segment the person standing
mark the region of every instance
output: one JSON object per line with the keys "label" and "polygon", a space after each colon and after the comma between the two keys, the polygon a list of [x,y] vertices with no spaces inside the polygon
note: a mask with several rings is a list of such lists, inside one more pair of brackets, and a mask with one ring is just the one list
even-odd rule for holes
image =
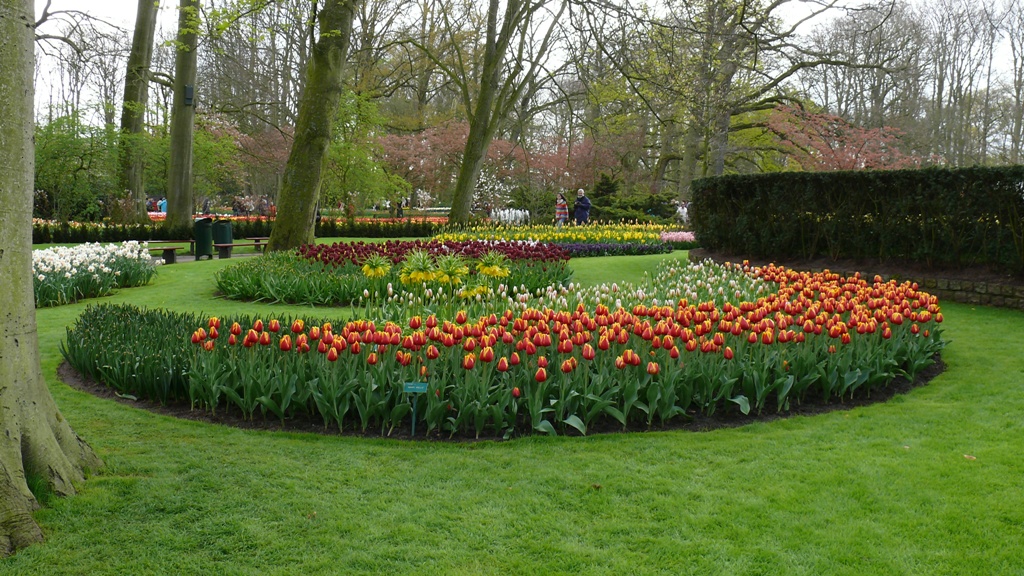
{"label": "person standing", "polygon": [[577,191],[577,197],[574,204],[574,215],[576,224],[580,225],[588,223],[591,206],[589,198],[585,195],[585,191],[582,188]]}
{"label": "person standing", "polygon": [[158,211],[161,212],[166,213],[167,209],[167,201],[165,197],[162,197],[160,201],[158,203]]}
{"label": "person standing", "polygon": [[555,224],[556,228],[560,228],[568,219],[568,208],[567,201],[563,193],[559,192],[556,197],[555,216]]}

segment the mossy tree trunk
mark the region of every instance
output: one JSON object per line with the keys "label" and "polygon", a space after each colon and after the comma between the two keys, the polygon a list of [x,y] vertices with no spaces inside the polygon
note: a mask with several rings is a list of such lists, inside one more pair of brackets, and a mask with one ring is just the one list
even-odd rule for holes
{"label": "mossy tree trunk", "polygon": [[129,193],[132,201],[131,221],[148,222],[144,176],[144,157],[142,141],[145,115],[148,98],[149,75],[159,3],[155,0],[139,0],[133,39],[128,59],[120,124],[121,137],[119,145],[119,183],[121,190]]}
{"label": "mossy tree trunk", "polygon": [[34,168],[33,60],[34,9],[32,0],[0,0],[0,102],[0,177],[0,276],[4,285],[0,292],[0,468],[0,555],[9,555],[17,549],[42,540],[42,532],[30,514],[39,504],[28,485],[43,487],[55,495],[70,495],[76,492],[72,482],[84,480],[84,469],[99,467],[101,463],[90,447],[75,434],[57,408],[44,382],[40,364],[33,294],[31,228]]}
{"label": "mossy tree trunk", "polygon": [[294,139],[287,162],[279,198],[277,215],[268,245],[269,250],[290,250],[313,240],[316,211],[327,153],[342,92],[343,70],[351,39],[352,25],[359,0],[327,0],[317,16],[319,37],[313,47],[307,70],[307,78],[300,99]]}
{"label": "mossy tree trunk", "polygon": [[173,85],[173,97],[171,117],[169,170],[167,182],[167,214],[164,225],[170,227],[191,226],[193,213],[193,151],[195,104],[195,91],[191,103],[186,104],[186,87],[195,88],[197,73],[197,47],[199,20],[198,0],[180,0],[175,59],[175,75]]}

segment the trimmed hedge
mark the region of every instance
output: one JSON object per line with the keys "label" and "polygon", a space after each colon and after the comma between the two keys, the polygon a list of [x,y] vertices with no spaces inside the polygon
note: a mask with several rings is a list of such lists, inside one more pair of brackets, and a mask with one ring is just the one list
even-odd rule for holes
{"label": "trimmed hedge", "polygon": [[886,261],[912,261],[935,267],[958,268],[981,265],[1016,274],[1024,273],[1024,166],[886,171],[795,172],[728,176],[696,180],[693,184],[693,200],[689,214],[700,246],[714,251],[765,258],[799,258],[866,259]]}
{"label": "trimmed hedge", "polygon": [[[33,244],[63,243],[112,242],[162,240],[181,240],[193,238],[193,226],[187,226],[167,228],[163,224],[109,225],[90,223],[48,223],[34,223],[33,228]],[[349,222],[325,219],[316,225],[316,237],[360,237],[383,238],[406,237],[430,237],[440,229],[439,225],[431,222],[412,220],[397,222]],[[234,220],[232,224],[232,234],[235,239],[256,236],[269,236],[273,226],[273,220]]]}

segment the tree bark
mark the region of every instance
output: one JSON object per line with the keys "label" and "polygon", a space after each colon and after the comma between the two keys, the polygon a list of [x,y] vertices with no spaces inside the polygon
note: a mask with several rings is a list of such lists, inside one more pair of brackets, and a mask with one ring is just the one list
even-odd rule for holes
{"label": "tree bark", "polygon": [[45,384],[40,365],[35,315],[32,277],[31,222],[34,168],[33,58],[34,8],[31,0],[0,0],[0,86],[0,166],[4,167],[0,172],[0,274],[5,286],[0,292],[0,428],[4,429],[0,437],[0,555],[7,556],[19,548],[42,540],[42,532],[30,514],[39,504],[29,487],[29,479],[46,485],[54,495],[74,495],[73,482],[84,480],[84,469],[102,465],[90,447],[75,434],[59,412]]}
{"label": "tree bark", "polygon": [[[170,155],[168,181],[166,227],[190,226],[193,212],[193,176],[192,172],[195,105],[195,85],[197,73],[198,6],[198,0],[180,0],[177,42],[175,57],[175,70],[170,138]],[[187,105],[185,98],[186,86],[193,86],[193,102]]]}
{"label": "tree bark", "polygon": [[323,177],[324,167],[342,92],[343,71],[352,33],[352,24],[359,0],[328,0],[317,16],[320,37],[312,47],[306,81],[300,100],[295,133],[286,167],[279,199],[277,215],[268,245],[269,250],[291,250],[303,244],[312,242],[315,226],[316,209]]}
{"label": "tree bark", "polygon": [[153,46],[159,2],[155,0],[139,0],[134,34],[127,65],[120,125],[121,134],[119,164],[119,182],[122,191],[128,191],[133,201],[133,208],[130,219],[140,222],[148,222],[144,178],[144,157],[141,139],[144,126],[144,117],[148,99],[149,72],[152,56]]}

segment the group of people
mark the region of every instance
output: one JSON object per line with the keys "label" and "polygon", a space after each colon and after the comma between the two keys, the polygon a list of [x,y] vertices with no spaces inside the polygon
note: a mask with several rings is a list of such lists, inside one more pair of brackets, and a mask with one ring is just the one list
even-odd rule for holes
{"label": "group of people", "polygon": [[[574,220],[577,225],[585,224],[589,221],[589,217],[591,206],[591,202],[582,188],[577,191],[577,195],[573,207],[573,214]],[[563,193],[558,193],[556,198],[555,217],[555,226],[560,227],[569,220],[569,216],[568,203]]]}

